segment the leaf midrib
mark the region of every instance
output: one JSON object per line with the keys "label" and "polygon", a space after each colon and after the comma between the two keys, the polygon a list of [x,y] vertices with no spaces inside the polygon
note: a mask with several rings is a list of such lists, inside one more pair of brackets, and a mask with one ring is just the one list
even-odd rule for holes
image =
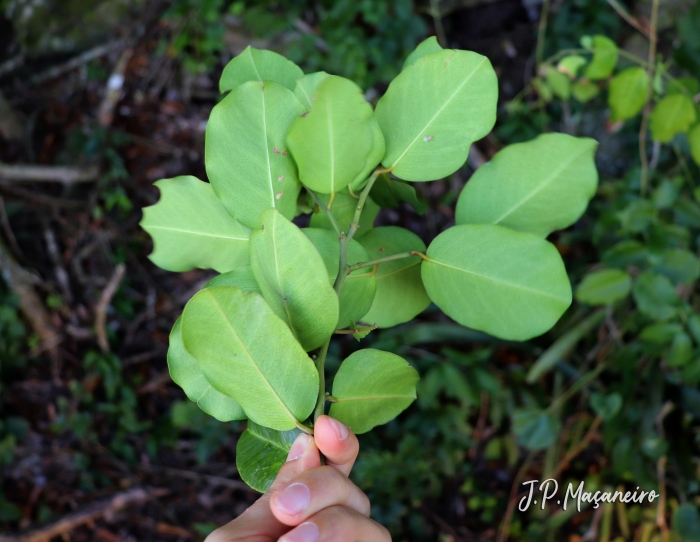
{"label": "leaf midrib", "polygon": [[281,281],[281,277],[279,269],[279,263],[277,255],[276,240],[276,229],[277,213],[273,214],[273,219],[271,236],[273,248],[273,256],[275,264],[275,273],[278,285],[278,289],[283,306],[288,319],[290,329],[296,340],[298,340],[298,336],[294,327],[290,311],[286,299],[286,297],[282,289]]}
{"label": "leaf midrib", "polygon": [[220,312],[225,322],[226,322],[232,333],[255,369],[271,392],[273,396],[288,415],[290,419],[296,423],[297,422],[296,418],[287,407],[266,377],[236,331],[223,309],[216,298],[208,289],[207,291],[215,305]]}
{"label": "leaf midrib", "polygon": [[283,451],[287,453],[291,450],[283,446],[278,443],[271,440],[263,436],[259,433],[252,430],[251,429],[251,434],[253,435],[260,440],[267,442]]}
{"label": "leaf midrib", "polygon": [[415,395],[377,395],[373,396],[367,396],[347,397],[341,398],[335,397],[335,401],[333,401],[333,404],[352,401],[365,401],[374,400],[397,399],[415,399]]}
{"label": "leaf midrib", "polygon": [[526,287],[477,273],[442,262],[441,262],[433,258],[432,257],[428,263],[432,263],[456,270],[465,273],[496,283],[535,294],[552,299],[560,302],[564,302],[564,300],[558,297],[553,296],[545,292]]}
{"label": "leaf midrib", "polygon": [[249,241],[249,238],[243,238],[228,236],[205,233],[197,231],[187,230],[162,226],[156,226],[144,224],[144,228],[162,230],[170,231],[195,235],[206,237],[235,240],[238,241]]}
{"label": "leaf midrib", "polygon": [[412,142],[407,147],[404,151],[394,162],[391,166],[391,168],[395,168],[400,161],[413,146],[417,142],[420,137],[429,127],[451,102],[461,90],[469,81],[479,68],[483,65],[487,58],[484,58],[465,79],[428,122],[418,133]]}
{"label": "leaf midrib", "polygon": [[509,209],[492,223],[498,224],[508,216],[517,210],[551,184],[557,176],[574,163],[581,155],[586,153],[589,149],[585,147],[572,156],[555,170],[526,197]]}

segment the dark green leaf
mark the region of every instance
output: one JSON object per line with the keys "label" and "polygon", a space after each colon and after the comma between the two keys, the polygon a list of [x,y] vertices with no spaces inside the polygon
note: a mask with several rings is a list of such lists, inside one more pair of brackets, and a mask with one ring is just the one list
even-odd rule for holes
{"label": "dark green leaf", "polygon": [[609,305],[616,301],[624,298],[629,294],[631,287],[631,280],[628,274],[624,271],[617,269],[606,269],[592,272],[586,275],[578,287],[576,293],[576,298],[578,301],[592,305]]}
{"label": "dark green leaf", "polygon": [[560,422],[550,414],[545,411],[535,408],[527,408],[525,409],[516,410],[513,416],[513,430],[520,444],[531,450],[542,450],[547,448],[553,444],[556,440],[561,427]]}
{"label": "dark green leaf", "polygon": [[680,302],[675,289],[669,279],[654,272],[648,271],[641,274],[635,281],[633,288],[633,295],[639,309],[643,313],[655,320],[668,320],[676,314],[678,306]]}
{"label": "dark green leaf", "polygon": [[427,210],[427,205],[417,193],[415,188],[408,183],[392,179],[386,174],[382,174],[377,179],[374,184],[370,193],[373,200],[382,208],[393,208],[397,207],[402,203],[407,203],[412,206],[417,213],[421,215]]}

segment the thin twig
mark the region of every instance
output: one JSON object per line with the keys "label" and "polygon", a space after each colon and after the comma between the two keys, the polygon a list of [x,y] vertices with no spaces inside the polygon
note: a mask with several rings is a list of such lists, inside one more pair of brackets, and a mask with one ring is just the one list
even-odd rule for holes
{"label": "thin twig", "polygon": [[548,20],[550,0],[543,0],[540,16],[536,48],[536,66],[538,73],[543,59],[545,38]]}
{"label": "thin twig", "polygon": [[648,74],[648,85],[641,126],[639,136],[639,150],[641,163],[640,182],[640,192],[643,197],[647,189],[649,168],[646,147],[646,141],[650,112],[650,104],[653,93],[653,80],[655,72],[655,63],[657,43],[657,25],[659,5],[659,0],[653,0],[652,6],[649,37],[650,41],[647,72]]}
{"label": "thin twig", "polygon": [[117,41],[99,46],[84,52],[61,65],[52,67],[45,71],[35,75],[27,83],[28,86],[34,86],[56,78],[85,64],[91,61],[107,54],[124,46],[124,40],[117,40]]}
{"label": "thin twig", "polygon": [[341,230],[334,216],[330,211],[323,200],[311,189],[307,188],[308,193],[312,196],[312,198],[318,207],[325,213],[332,225],[337,234],[341,236]]}
{"label": "thin twig", "polygon": [[[660,529],[662,536],[662,542],[668,542],[669,536],[669,531],[665,516],[666,496],[665,468],[668,457],[664,454],[657,460],[657,476],[659,483],[659,501],[657,505],[656,522],[656,526]],[[657,431],[662,441],[665,437],[665,432],[663,426],[663,421],[667,414],[673,410],[674,406],[672,402],[667,401],[663,406],[656,418]]]}
{"label": "thin twig", "polygon": [[125,79],[125,74],[128,63],[133,54],[133,49],[127,48],[121,54],[117,63],[108,80],[104,96],[98,110],[97,116],[100,126],[105,128],[111,126],[113,120],[115,108],[121,95]]}
{"label": "thin twig", "polygon": [[4,164],[0,163],[0,179],[12,181],[53,182],[74,183],[91,182],[96,180],[99,174],[99,166],[95,165],[89,166],[55,166],[33,165],[18,165]]}
{"label": "thin twig", "polygon": [[[67,537],[68,533],[81,526],[92,522],[104,516],[112,514],[125,507],[143,503],[151,499],[151,495],[143,489],[139,488],[117,494],[108,500],[91,505],[83,510],[67,516],[51,525],[22,535],[12,536],[0,536],[0,542],[46,542],[58,536]],[[157,497],[167,494],[169,490],[159,489],[151,493]]]}
{"label": "thin twig", "polygon": [[444,48],[448,47],[446,34],[444,28],[442,20],[442,16],[441,11],[439,5],[439,0],[430,0],[430,13],[433,19],[437,39],[440,45]]}
{"label": "thin twig", "polygon": [[127,267],[122,263],[117,266],[105,289],[104,289],[96,306],[95,312],[96,312],[95,324],[98,343],[102,351],[106,353],[110,351],[106,330],[106,317],[108,308],[113,297],[123,278]]}
{"label": "thin twig", "polygon": [[611,6],[625,21],[636,29],[646,37],[650,39],[652,38],[648,30],[643,27],[639,21],[630,15],[620,3],[616,0],[607,0]]}

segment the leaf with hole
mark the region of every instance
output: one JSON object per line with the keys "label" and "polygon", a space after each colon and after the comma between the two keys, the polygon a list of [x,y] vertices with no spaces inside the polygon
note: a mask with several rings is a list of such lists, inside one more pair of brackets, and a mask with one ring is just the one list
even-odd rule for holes
{"label": "leaf with hole", "polygon": [[287,218],[293,218],[296,211],[297,198],[301,187],[298,179],[296,165],[286,149],[286,135],[295,119],[304,112],[304,108],[291,91],[272,81],[263,82],[248,82],[235,88],[213,109],[206,127],[205,160],[207,174],[216,194],[222,201],[228,212],[249,228],[258,228],[260,212],[268,208],[276,208]]}
{"label": "leaf with hole", "polygon": [[249,421],[247,429],[241,434],[236,447],[236,466],[240,475],[244,482],[254,489],[262,493],[267,491],[277,476],[281,467],[285,463],[294,441],[301,432],[298,428],[287,431],[279,431],[265,427]]}
{"label": "leaf with hole", "polygon": [[182,335],[184,346],[198,362],[205,377],[219,392],[236,400],[255,423],[278,430],[289,430],[297,427],[297,422],[306,419],[314,408],[318,392],[318,373],[313,362],[295,339],[285,322],[276,315],[261,295],[254,292],[244,293],[239,287],[219,286],[201,290],[186,305],[182,318]]}
{"label": "leaf with hole", "polygon": [[154,183],[161,191],[160,200],[154,205],[144,208],[140,224],[153,238],[154,250],[149,256],[152,262],[164,269],[171,271],[186,271],[196,268],[212,268],[222,273],[247,264],[249,259],[249,231],[227,212],[215,195],[211,185],[191,176],[183,176],[170,179],[164,179]]}
{"label": "leaf with hole", "polygon": [[334,401],[331,405],[329,415],[347,425],[357,434],[365,433],[374,427],[389,422],[404,410],[416,399],[416,385],[419,379],[417,372],[402,358],[394,354],[373,349],[363,349],[352,354],[342,362],[333,382],[332,394]]}
{"label": "leaf with hole", "polygon": [[320,347],[331,335],[336,328],[339,316],[338,298],[328,279],[328,275],[323,260],[315,247],[299,228],[274,209],[268,209],[261,214],[262,227],[251,234],[251,268],[267,302],[277,315],[289,326],[293,335],[306,351]]}
{"label": "leaf with hole", "polygon": [[229,91],[249,81],[263,82],[268,81],[273,81],[293,91],[297,80],[304,75],[302,71],[297,65],[277,53],[267,50],[260,50],[248,45],[243,52],[232,59],[223,70],[219,86],[222,93]]}
{"label": "leaf with hole", "polygon": [[[381,328],[388,328],[411,320],[429,306],[430,300],[421,279],[421,258],[417,256],[381,263],[376,274],[376,293],[371,306],[361,320],[370,324],[375,324]],[[419,237],[406,229],[394,226],[374,228],[360,240],[367,251],[370,260],[377,259],[413,250],[425,252],[425,245]]]}
{"label": "leaf with hole", "polygon": [[495,123],[498,90],[495,73],[487,57],[468,51],[445,50],[421,57],[393,80],[377,105],[376,116],[385,139],[386,153],[381,163],[395,174],[400,179],[411,181],[424,181],[438,179],[451,174],[465,163],[471,143],[487,135]]}
{"label": "leaf with hole", "polygon": [[515,231],[498,225],[462,225],[447,229],[432,241],[427,251],[428,260],[421,264],[423,282],[432,301],[458,323],[504,339],[525,340],[542,334],[554,325],[571,303],[571,287],[560,255],[552,244],[533,234]]}
{"label": "leaf with hole", "polygon": [[456,224],[496,224],[545,237],[555,230],[566,228],[578,220],[585,210],[590,199],[595,195],[598,179],[594,158],[597,142],[588,138],[577,138],[563,134],[544,134],[531,141],[508,146],[495,155],[492,161],[481,166],[462,190],[456,207]]}
{"label": "leaf with hole", "polygon": [[[375,294],[377,283],[375,276],[370,274],[372,267],[356,270],[347,277],[339,297],[339,316],[337,328],[341,329],[351,327],[353,323],[359,321],[372,304]],[[339,249],[340,245],[337,234],[329,230],[317,228],[306,228],[301,230],[309,239],[320,253],[328,273],[330,283],[333,284],[339,271]],[[352,265],[369,259],[367,252],[358,242],[353,239],[348,249],[348,265]]]}
{"label": "leaf with hole", "polygon": [[349,80],[336,76],[327,76],[316,86],[311,109],[297,118],[288,133],[287,142],[299,169],[299,177],[303,185],[319,193],[328,194],[340,191],[357,178],[367,174],[381,159],[384,154],[384,139],[378,128],[371,105],[366,101],[360,88]]}
{"label": "leaf with hole", "polygon": [[181,330],[182,316],[176,320],[170,335],[167,359],[169,373],[174,382],[182,388],[189,399],[195,402],[205,412],[220,421],[241,420],[247,418],[243,408],[233,399],[215,389],[206,378],[197,361],[184,347]]}

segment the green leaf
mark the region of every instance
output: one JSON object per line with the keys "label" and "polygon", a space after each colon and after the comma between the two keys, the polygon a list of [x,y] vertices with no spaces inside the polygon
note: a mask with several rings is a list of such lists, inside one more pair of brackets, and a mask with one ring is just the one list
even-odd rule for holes
{"label": "green leaf", "polygon": [[657,322],[644,327],[639,335],[640,340],[655,344],[666,344],[671,342],[675,336],[683,331],[683,327],[676,323],[661,322]]}
{"label": "green leaf", "polygon": [[471,143],[487,135],[495,123],[498,88],[496,76],[487,58],[470,51],[445,50],[422,57],[392,81],[387,91],[377,104],[376,115],[386,142],[386,154],[381,163],[386,167],[391,167],[395,176],[408,181],[424,181],[438,179],[451,174],[465,163]]}
{"label": "green leaf", "polygon": [[248,46],[242,53],[232,59],[224,69],[220,81],[220,92],[224,93],[250,81],[273,81],[293,91],[297,80],[304,75],[302,70],[295,64],[281,55],[270,50],[261,50]]}
{"label": "green leaf", "polygon": [[570,83],[569,79],[566,75],[551,67],[545,75],[547,84],[552,91],[554,95],[563,100],[568,100],[570,96]]}
{"label": "green leaf", "polygon": [[466,185],[459,198],[456,210],[456,224],[496,224],[545,237],[555,230],[566,228],[578,220],[585,210],[590,199],[595,195],[598,179],[594,158],[597,141],[586,138],[577,138],[563,134],[543,134],[532,141],[510,145],[496,154],[492,160],[479,168]]}
{"label": "green leaf", "polygon": [[592,305],[609,305],[629,295],[631,287],[631,280],[629,275],[624,271],[617,269],[606,269],[592,272],[586,275],[576,291],[576,299],[580,302]]}
{"label": "green leaf", "polygon": [[587,64],[586,58],[578,55],[569,55],[562,58],[557,65],[557,70],[566,75],[571,79],[573,79],[577,77],[579,69]]}
{"label": "green leaf", "polygon": [[683,249],[666,249],[652,259],[654,263],[652,270],[657,272],[667,277],[676,284],[690,283],[697,279],[700,275],[700,260],[690,251]]}
{"label": "green leaf", "polygon": [[682,332],[675,335],[673,339],[669,353],[666,360],[669,367],[675,368],[684,366],[692,360],[693,354],[693,348],[690,336],[684,332]]}
{"label": "green leaf", "polygon": [[616,267],[624,269],[631,265],[637,266],[641,266],[646,264],[649,253],[647,248],[637,241],[631,240],[626,240],[615,245],[602,254],[602,262],[607,266],[612,267]]}
{"label": "green leaf", "polygon": [[301,187],[294,162],[285,149],[285,138],[290,127],[296,118],[304,112],[304,108],[291,91],[273,81],[260,82],[249,82],[237,87],[213,108],[206,128],[205,159],[207,174],[217,195],[229,212],[243,224],[251,228],[259,227],[259,215],[264,209],[275,207],[287,218],[293,218],[296,211],[297,198]]}
{"label": "green leaf", "polygon": [[206,288],[218,286],[233,286],[238,287],[245,292],[250,292],[252,291],[262,295],[262,291],[256,281],[251,268],[248,266],[244,266],[222,274],[210,280],[204,287]]}
{"label": "green leaf", "polygon": [[690,148],[691,154],[696,164],[700,165],[700,123],[698,123],[689,131],[688,136],[688,141]]}
{"label": "green leaf", "polygon": [[205,378],[220,392],[236,400],[255,423],[278,430],[289,430],[297,427],[297,422],[306,419],[314,408],[318,394],[318,373],[313,362],[294,338],[286,324],[273,311],[264,299],[255,292],[244,293],[240,288],[226,286],[202,289],[186,305],[182,318],[182,336],[185,347],[198,361]]}
{"label": "green leaf", "polygon": [[[346,191],[336,193],[330,212],[333,216],[343,232],[347,232],[353,219],[358,202],[358,198],[352,196]],[[360,226],[354,238],[359,238],[372,229],[375,220],[380,210],[379,206],[373,201],[371,197],[368,197],[365,204],[359,223]],[[311,217],[310,226],[314,228],[321,228],[335,231],[325,212],[317,207]],[[319,194],[319,198],[327,205],[331,196],[327,194]]]}
{"label": "green leaf", "polygon": [[205,377],[196,359],[185,349],[182,339],[182,333],[181,329],[182,317],[176,320],[171,332],[167,357],[167,361],[170,375],[174,382],[182,388],[189,399],[195,402],[206,413],[223,422],[246,419],[246,415],[241,406],[233,399],[214,389]]}
{"label": "green leaf", "polygon": [[[377,281],[376,292],[371,307],[360,320],[371,324],[375,324],[381,328],[388,328],[411,320],[429,306],[430,300],[421,279],[421,257],[415,256],[380,264],[375,276]],[[394,226],[375,228],[360,239],[371,260],[413,250],[425,252],[425,245],[420,238],[408,230]]]}
{"label": "green leaf", "polygon": [[646,101],[649,84],[649,78],[646,70],[640,67],[630,67],[617,74],[611,81],[608,102],[612,110],[612,121],[626,120],[635,117],[642,109]]}
{"label": "green leaf", "polygon": [[297,164],[302,184],[319,193],[328,194],[340,191],[357,178],[366,177],[379,162],[384,154],[384,140],[373,113],[371,105],[366,101],[360,88],[349,80],[336,76],[327,76],[316,86],[315,99],[309,112],[298,117],[292,126],[287,137],[287,142]]}
{"label": "green leaf", "polygon": [[236,466],[240,475],[244,482],[254,489],[262,493],[267,491],[277,476],[281,467],[286,461],[294,441],[301,431],[297,429],[286,431],[279,431],[258,425],[249,421],[247,429],[241,434],[236,447]]}
{"label": "green leaf", "polygon": [[665,97],[656,104],[650,116],[650,128],[653,139],[662,143],[667,143],[671,141],[677,133],[686,133],[695,122],[696,118],[696,112],[694,104],[688,97],[683,94],[673,94]]}
{"label": "green leaf", "polygon": [[612,419],[620,410],[623,403],[621,395],[618,393],[612,393],[608,395],[604,395],[600,393],[593,393],[590,398],[591,407],[598,417],[599,416],[605,421]]}
{"label": "green leaf", "polygon": [[331,335],[336,328],[339,316],[338,297],[330,284],[323,260],[314,246],[299,228],[274,209],[268,209],[261,214],[262,228],[251,233],[251,267],[266,300],[278,316],[288,324],[294,336],[306,351],[320,347]]}
{"label": "green leaf", "polygon": [[682,539],[682,542],[700,542],[700,515],[696,506],[691,503],[684,503],[678,507],[674,513],[672,523],[674,532]]}
{"label": "green leaf", "polygon": [[574,327],[562,335],[546,350],[542,354],[531,367],[527,375],[526,380],[529,384],[536,382],[540,377],[548,372],[559,362],[567,358],[579,342],[604,319],[606,311],[599,309],[580,322]]}
{"label": "green leaf", "polygon": [[374,427],[388,422],[397,416],[416,399],[416,385],[419,379],[418,373],[402,358],[394,354],[373,349],[363,349],[352,354],[342,362],[333,382],[332,394],[336,401],[331,404],[329,415],[347,425],[357,434],[365,433]]}
{"label": "green leaf", "polygon": [[555,442],[561,427],[560,422],[550,414],[543,410],[535,408],[527,408],[514,411],[513,419],[513,429],[519,443],[530,450],[544,450],[550,446]]}
{"label": "green leaf", "polygon": [[596,97],[599,94],[600,90],[595,83],[588,81],[578,81],[572,85],[571,92],[575,99],[582,103],[585,103]]}
{"label": "green leaf", "polygon": [[611,75],[617,62],[618,54],[618,49],[614,42],[605,36],[599,35],[595,35],[592,39],[590,45],[584,43],[584,47],[594,50],[593,58],[586,68],[585,73],[586,77],[591,80],[598,80],[605,79]]}
{"label": "green leaf", "polygon": [[305,75],[296,81],[294,92],[298,100],[303,104],[307,111],[311,111],[312,104],[315,99],[316,90],[321,81],[330,75],[325,72],[321,71]]}
{"label": "green leaf", "polygon": [[382,208],[393,208],[398,207],[403,203],[407,203],[413,207],[416,212],[420,215],[424,214],[428,206],[424,201],[417,193],[415,188],[409,184],[398,180],[392,179],[386,174],[382,174],[376,180],[370,193],[374,201]]}
{"label": "green leaf", "polygon": [[651,271],[646,271],[638,276],[633,286],[633,295],[639,309],[644,314],[655,320],[668,320],[676,314],[678,305],[681,304],[674,287],[668,278]]}
{"label": "green leaf", "polygon": [[645,199],[634,199],[623,210],[618,212],[617,216],[621,224],[624,231],[634,233],[639,233],[644,231],[648,228],[656,213],[656,211],[652,203]]}
{"label": "green leaf", "polygon": [[667,89],[667,95],[681,93],[693,96],[700,92],[700,81],[693,77],[679,77],[670,80]]}
{"label": "green leaf", "polygon": [[571,287],[560,255],[552,244],[530,233],[518,232],[498,225],[463,225],[450,228],[436,237],[427,249],[428,260],[422,263],[422,278],[429,296],[446,314],[461,324],[504,339],[525,340],[542,334],[554,325],[571,303]]}
{"label": "green leaf", "polygon": [[[359,321],[369,309],[374,298],[377,282],[375,276],[361,276],[371,271],[371,267],[356,270],[346,279],[339,298],[340,312],[337,327],[341,329],[349,327],[355,322]],[[301,230],[309,239],[320,253],[332,285],[335,280],[339,270],[339,250],[340,244],[336,233],[328,230],[317,228],[306,228]],[[370,260],[366,250],[354,238],[349,245],[348,254],[348,265]]]}
{"label": "green leaf", "polygon": [[161,198],[156,204],[143,209],[143,217],[139,225],[152,236],[154,243],[154,251],[148,256],[153,263],[169,271],[186,271],[196,268],[213,268],[221,273],[247,264],[249,259],[249,230],[228,214],[214,193],[211,185],[190,176],[183,176],[170,179],[165,179],[155,182],[161,192]]}
{"label": "green leaf", "polygon": [[419,44],[416,48],[406,59],[401,70],[403,71],[421,58],[432,53],[442,51],[443,49],[439,44],[436,37],[431,36]]}

